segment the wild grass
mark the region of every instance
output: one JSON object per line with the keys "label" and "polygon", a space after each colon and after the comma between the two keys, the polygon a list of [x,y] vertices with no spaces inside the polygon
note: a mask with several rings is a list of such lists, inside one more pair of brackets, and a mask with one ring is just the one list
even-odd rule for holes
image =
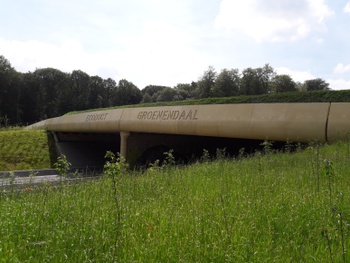
{"label": "wild grass", "polygon": [[51,161],[53,153],[50,150],[49,145],[50,141],[48,137],[49,136],[47,132],[43,130],[26,130],[18,128],[12,129],[0,130],[0,171],[22,170],[29,169],[38,169],[51,167]]}
{"label": "wild grass", "polygon": [[[143,173],[127,172],[119,167],[113,177],[113,171],[98,179],[80,183],[70,182],[57,185],[45,184],[38,186],[25,185],[21,190],[5,191],[0,192],[0,262],[285,262],[348,262],[350,258],[350,164],[349,143],[338,143],[333,145],[322,146],[315,144],[302,151],[294,153],[275,153],[270,151],[266,154],[257,153],[249,158],[229,159],[221,152],[216,160],[211,161],[207,153],[201,161],[186,167],[172,167],[170,155],[168,165],[161,167],[154,166]],[[119,205],[117,210],[116,199]]]}

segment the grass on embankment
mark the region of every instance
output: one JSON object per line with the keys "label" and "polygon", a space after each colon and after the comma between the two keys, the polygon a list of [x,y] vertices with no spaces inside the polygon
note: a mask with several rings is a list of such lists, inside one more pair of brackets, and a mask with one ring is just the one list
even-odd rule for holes
{"label": "grass on embankment", "polygon": [[122,174],[115,177],[105,177],[82,184],[77,183],[63,184],[58,188],[46,183],[40,188],[28,185],[24,186],[22,191],[0,192],[0,250],[2,262],[228,262],[350,262],[350,155],[348,143],[339,143],[319,148],[317,144],[297,153],[257,155],[237,160],[219,158],[212,162],[204,161],[185,167],[152,168],[143,174]]}
{"label": "grass on embankment", "polygon": [[[13,129],[8,129],[6,130],[0,130],[0,171],[22,170],[29,169],[39,169],[52,167],[51,161],[55,162],[55,156],[50,150],[49,144],[50,142],[49,134],[43,130],[35,130]],[[50,148],[54,150],[54,147]]]}

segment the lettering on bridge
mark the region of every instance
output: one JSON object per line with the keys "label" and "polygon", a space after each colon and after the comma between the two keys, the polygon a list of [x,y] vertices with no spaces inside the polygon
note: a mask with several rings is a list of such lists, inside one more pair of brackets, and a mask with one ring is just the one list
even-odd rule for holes
{"label": "lettering on bridge", "polygon": [[84,121],[89,122],[104,121],[106,118],[108,114],[109,113],[102,113],[98,114],[93,114],[87,115],[86,120]]}
{"label": "lettering on bridge", "polygon": [[181,110],[183,111],[177,110],[150,110],[148,111],[140,111],[137,116],[137,119],[142,120],[198,120],[197,114],[198,110]]}

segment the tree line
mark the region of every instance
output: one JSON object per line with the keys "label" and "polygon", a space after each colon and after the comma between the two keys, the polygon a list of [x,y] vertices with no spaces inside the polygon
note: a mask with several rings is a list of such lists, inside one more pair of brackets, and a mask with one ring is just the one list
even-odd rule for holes
{"label": "tree line", "polygon": [[22,73],[16,71],[5,57],[0,55],[0,126],[15,125],[25,125],[49,118],[59,116],[71,111],[127,105],[143,103],[188,100],[215,97],[224,97],[244,95],[255,95],[284,92],[290,92],[320,90],[328,90],[330,85],[320,78],[307,80],[303,83],[296,82],[288,75],[280,75],[268,64],[258,68],[247,68],[240,73],[238,69],[224,69],[218,74],[211,65],[198,80],[190,83],[181,83],[173,87],[154,85],[148,85],[141,90],[128,80],[123,79],[118,82],[110,78],[104,79],[98,76],[91,76],[80,70],[74,70],[70,74],[53,68],[40,68],[32,72]]}

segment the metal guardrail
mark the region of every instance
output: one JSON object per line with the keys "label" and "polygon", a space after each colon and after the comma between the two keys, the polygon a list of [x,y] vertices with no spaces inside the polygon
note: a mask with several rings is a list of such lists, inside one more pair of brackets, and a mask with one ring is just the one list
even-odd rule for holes
{"label": "metal guardrail", "polygon": [[7,178],[12,176],[19,177],[28,177],[32,175],[35,176],[52,175],[56,175],[58,174],[56,170],[54,169],[34,169],[30,170],[24,170],[6,171],[0,171],[0,178]]}
{"label": "metal guardrail", "polygon": [[[58,173],[56,169],[34,169],[32,170],[28,170],[6,171],[0,171],[0,187],[5,187],[9,186],[14,185],[18,186],[28,184],[36,184],[44,182],[55,182],[59,181],[63,179]],[[69,171],[65,180],[69,180],[86,179],[95,177],[103,173],[103,167],[86,167],[84,168],[73,168]]]}

